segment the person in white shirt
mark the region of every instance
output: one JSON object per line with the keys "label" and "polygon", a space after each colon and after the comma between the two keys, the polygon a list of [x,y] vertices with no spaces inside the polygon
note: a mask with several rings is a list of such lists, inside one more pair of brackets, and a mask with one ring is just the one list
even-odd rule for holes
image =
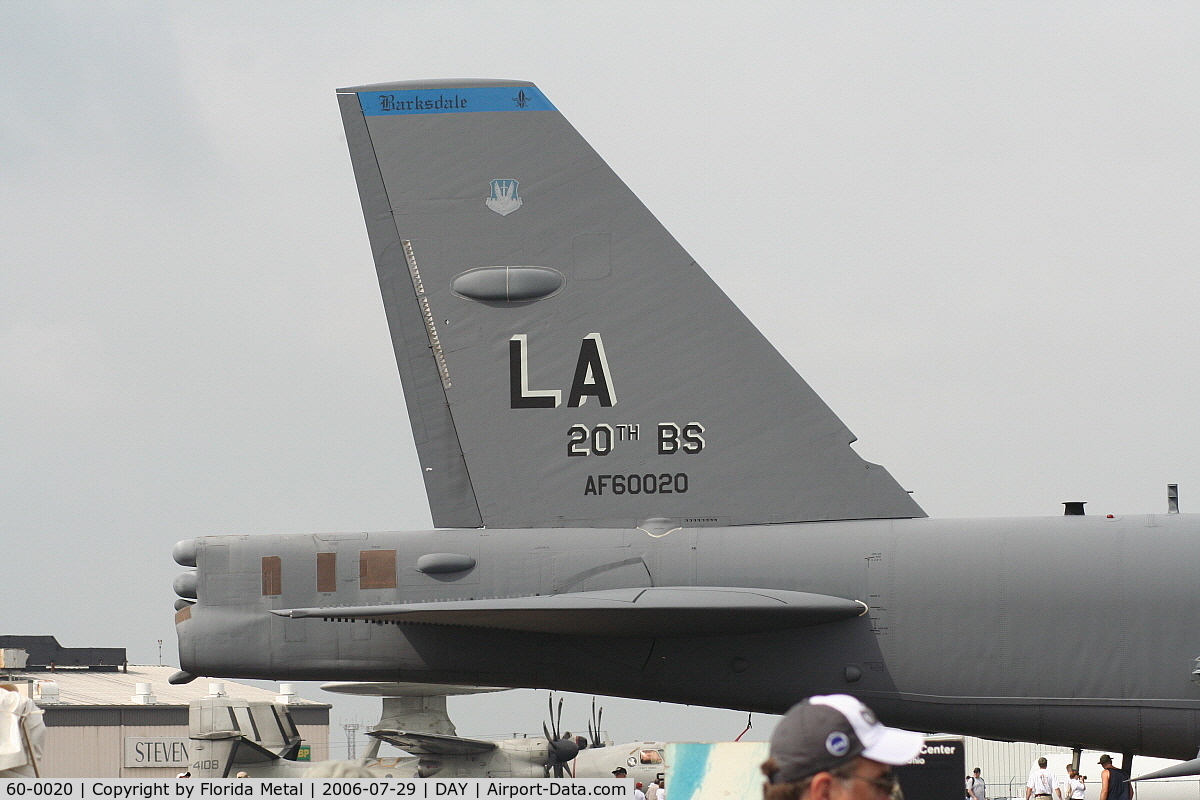
{"label": "person in white shirt", "polygon": [[1027,783],[1025,799],[1035,798],[1050,798],[1057,796],[1058,800],[1063,800],[1061,791],[1056,776],[1047,769],[1048,761],[1044,756],[1038,759],[1037,766],[1031,770]]}
{"label": "person in white shirt", "polygon": [[1073,764],[1067,764],[1067,771],[1068,776],[1067,787],[1067,800],[1085,800],[1086,788],[1086,784],[1084,778],[1078,772]]}
{"label": "person in white shirt", "polygon": [[634,792],[634,800],[647,800],[646,795],[642,790],[644,785],[640,782],[636,782]]}
{"label": "person in white shirt", "polygon": [[43,755],[46,730],[43,720],[43,711],[33,700],[19,693],[15,684],[0,684],[0,778],[41,778],[40,765]]}
{"label": "person in white shirt", "polygon": [[973,775],[966,778],[966,788],[965,790],[966,800],[986,800],[986,785],[981,776],[981,769],[977,767],[973,770]]}

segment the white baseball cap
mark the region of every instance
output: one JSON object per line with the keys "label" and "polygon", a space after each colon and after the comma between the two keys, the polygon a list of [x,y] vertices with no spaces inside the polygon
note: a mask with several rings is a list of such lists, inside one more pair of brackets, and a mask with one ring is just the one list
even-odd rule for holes
{"label": "white baseball cap", "polygon": [[771,739],[769,752],[779,768],[770,778],[771,783],[793,782],[817,773],[833,769],[860,756],[890,765],[901,765],[909,762],[920,752],[925,742],[923,734],[883,726],[867,706],[849,695],[840,694],[811,697],[790,709],[777,726]]}

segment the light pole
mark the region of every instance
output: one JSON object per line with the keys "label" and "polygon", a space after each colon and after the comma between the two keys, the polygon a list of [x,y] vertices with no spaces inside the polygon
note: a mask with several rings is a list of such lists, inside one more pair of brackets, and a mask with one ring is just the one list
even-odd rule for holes
{"label": "light pole", "polygon": [[342,726],[346,733],[347,741],[347,758],[350,760],[356,760],[357,756],[356,737],[356,733],[360,728],[362,724],[355,722],[350,723],[344,723]]}

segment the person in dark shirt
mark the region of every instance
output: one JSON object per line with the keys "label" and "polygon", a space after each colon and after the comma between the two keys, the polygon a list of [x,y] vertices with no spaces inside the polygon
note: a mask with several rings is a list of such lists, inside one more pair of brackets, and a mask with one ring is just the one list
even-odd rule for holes
{"label": "person in dark shirt", "polygon": [[1111,755],[1103,754],[1098,762],[1103,770],[1101,788],[1099,800],[1132,800],[1134,795],[1133,786],[1129,781],[1129,773],[1113,766]]}

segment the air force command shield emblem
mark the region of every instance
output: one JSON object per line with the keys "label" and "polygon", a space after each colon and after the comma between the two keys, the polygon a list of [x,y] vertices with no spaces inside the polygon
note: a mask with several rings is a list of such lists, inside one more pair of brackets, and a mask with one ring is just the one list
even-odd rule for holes
{"label": "air force command shield emblem", "polygon": [[487,207],[500,215],[505,216],[520,208],[523,202],[518,192],[519,181],[512,179],[493,179],[490,183],[490,195],[486,201]]}

